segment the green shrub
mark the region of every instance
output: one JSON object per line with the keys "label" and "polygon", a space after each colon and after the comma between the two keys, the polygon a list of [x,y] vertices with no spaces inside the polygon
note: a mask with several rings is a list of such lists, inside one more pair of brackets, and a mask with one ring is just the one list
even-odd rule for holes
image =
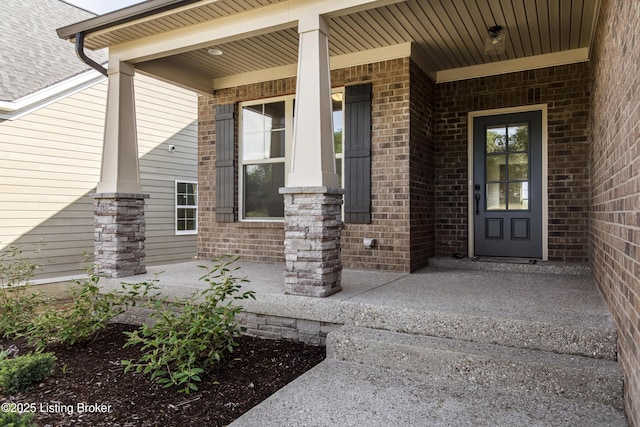
{"label": "green shrub", "polygon": [[3,358],[0,362],[0,386],[5,392],[13,394],[26,390],[41,382],[52,374],[55,360],[55,355],[52,353],[40,353],[30,355],[20,356],[13,358]]}
{"label": "green shrub", "polygon": [[[29,282],[40,266],[29,257],[22,245],[11,245],[0,252],[0,335],[4,337],[13,337],[26,329],[38,307],[46,300],[42,294],[33,292]],[[38,254],[39,248],[33,249],[33,255]]]}
{"label": "green shrub", "polygon": [[121,362],[125,367],[125,372],[133,370],[139,373],[150,374],[152,378],[165,387],[180,386],[179,391],[187,393],[197,390],[197,382],[201,381],[201,375],[206,368],[221,361],[226,353],[231,353],[238,344],[235,339],[245,330],[236,324],[235,317],[243,309],[236,304],[237,300],[255,298],[253,291],[241,292],[239,283],[248,280],[234,278],[231,273],[230,266],[235,259],[228,261],[217,259],[212,267],[200,266],[208,271],[200,279],[210,284],[207,288],[193,292],[189,297],[183,300],[172,302],[157,301],[150,316],[155,323],[151,326],[145,325],[133,332],[126,332],[128,339],[125,346],[140,345],[143,353],[138,361],[125,360]]}
{"label": "green shrub", "polygon": [[85,341],[99,331],[105,328],[108,323],[131,306],[135,306],[138,301],[152,298],[149,293],[152,289],[156,289],[155,280],[132,284],[122,283],[121,288],[104,294],[100,294],[99,279],[98,275],[90,275],[83,281],[77,281],[71,291],[73,302],[70,307],[62,309],[54,307],[44,311],[33,318],[22,335],[26,337],[30,345],[35,346],[37,351],[42,351],[48,344],[55,343],[70,345]]}
{"label": "green shrub", "polygon": [[35,414],[31,413],[23,413],[21,414],[17,412],[4,412],[0,411],[0,425],[4,427],[37,427],[33,420]]}

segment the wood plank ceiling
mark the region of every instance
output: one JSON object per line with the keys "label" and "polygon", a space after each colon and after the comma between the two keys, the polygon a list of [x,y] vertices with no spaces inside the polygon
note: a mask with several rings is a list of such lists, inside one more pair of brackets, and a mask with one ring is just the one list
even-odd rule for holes
{"label": "wood plank ceiling", "polygon": [[[414,41],[429,60],[428,66],[431,73],[503,60],[513,59],[589,47],[592,40],[599,0],[408,0],[378,8],[330,19],[330,56],[341,55]],[[298,35],[296,29],[292,28],[251,38],[208,47],[177,55],[172,59],[187,67],[197,69],[212,78],[297,63]],[[95,36],[87,45],[115,44],[182,27],[277,3],[281,0],[221,0],[181,11],[139,24],[129,26]],[[506,49],[504,54],[492,57],[484,53],[484,41],[488,34],[488,27],[501,24],[506,34]],[[225,53],[220,56],[213,56],[207,53],[209,47],[217,47]]]}

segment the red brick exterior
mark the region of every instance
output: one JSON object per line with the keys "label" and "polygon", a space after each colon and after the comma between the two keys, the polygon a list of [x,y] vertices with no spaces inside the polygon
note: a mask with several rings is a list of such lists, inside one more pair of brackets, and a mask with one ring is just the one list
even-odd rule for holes
{"label": "red brick exterior", "polygon": [[[350,268],[379,269],[410,271],[410,208],[409,167],[410,157],[409,138],[410,118],[408,114],[410,103],[410,81],[409,72],[410,60],[406,58],[346,69],[332,74],[332,83],[336,86],[348,85],[369,82],[373,83],[372,94],[372,224],[345,224],[342,237],[342,250],[343,266]],[[375,249],[364,249],[363,242],[364,237],[376,239],[377,243]]]}
{"label": "red brick exterior", "polygon": [[589,187],[588,160],[588,123],[590,79],[589,65],[585,63],[569,65],[439,84],[436,88],[435,115],[436,161],[436,251],[438,255],[468,254],[468,172],[467,154],[468,138],[468,112],[475,111],[538,104],[548,104],[548,145],[549,259],[574,262],[586,262],[588,258],[588,209]]}
{"label": "red brick exterior", "polygon": [[436,254],[435,227],[435,120],[434,107],[436,90],[434,82],[412,61],[410,70],[411,84],[410,121],[410,212],[410,233],[411,271],[426,266],[429,258]]}
{"label": "red brick exterior", "polygon": [[[332,71],[332,84],[336,87],[372,82],[373,86],[372,103],[372,224],[346,224],[342,236],[342,256],[345,267],[356,268],[411,271],[426,265],[430,256],[467,253],[467,116],[469,111],[546,103],[548,107],[549,129],[549,257],[553,260],[585,262],[588,258],[588,120],[590,67],[584,63],[436,85],[409,57]],[[294,78],[216,91],[214,95],[200,97],[199,154],[200,211],[199,256],[207,259],[221,253],[237,254],[248,260],[271,262],[284,260],[283,223],[215,223],[215,105],[296,93]],[[375,249],[365,249],[362,243],[364,237],[377,239]]]}
{"label": "red brick exterior", "polygon": [[640,4],[636,1],[606,0],[602,2],[592,54],[593,83],[591,107],[591,205],[590,238],[591,260],[595,277],[609,305],[618,328],[618,359],[624,371],[626,410],[631,425],[640,426],[640,76]]}
{"label": "red brick exterior", "polygon": [[[410,60],[406,58],[333,71],[331,76],[333,86],[337,87],[371,82],[373,86],[372,119],[372,223],[366,225],[346,224],[342,236],[342,259],[345,267],[409,271],[412,267],[410,245],[410,197],[409,180],[410,160],[409,138],[410,120]],[[215,91],[215,95],[199,97],[199,186],[200,190],[198,255],[203,258],[210,258],[220,254],[239,254],[246,260],[270,262],[284,262],[284,235],[282,223],[216,223],[215,215],[215,105],[233,103],[295,93],[295,78]],[[364,237],[374,238],[377,242],[376,249],[365,249],[362,242]],[[418,110],[419,117],[426,117],[427,113]],[[414,174],[421,175],[421,171],[414,167]]]}

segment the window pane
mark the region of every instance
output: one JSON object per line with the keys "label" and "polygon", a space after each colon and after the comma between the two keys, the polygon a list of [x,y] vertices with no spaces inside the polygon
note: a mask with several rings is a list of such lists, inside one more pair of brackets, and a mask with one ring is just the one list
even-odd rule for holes
{"label": "window pane", "polygon": [[270,158],[280,158],[285,157],[285,133],[282,129],[277,131],[271,131],[267,136],[266,148],[265,153],[265,159]]}
{"label": "window pane", "polygon": [[486,164],[486,181],[502,181],[506,180],[506,155],[500,154],[493,154],[491,155],[487,155]]}
{"label": "window pane", "polygon": [[263,108],[262,104],[257,105],[247,106],[242,108],[243,130],[244,134],[249,133],[264,132],[264,117],[262,112]]}
{"label": "window pane", "polygon": [[335,162],[336,168],[336,172],[339,178],[339,182],[342,187],[343,180],[342,177],[343,176],[342,167],[343,161],[342,163],[342,158],[336,158]]}
{"label": "window pane", "polygon": [[197,210],[194,208],[178,208],[177,211],[177,231],[187,231],[196,230],[196,222]]}
{"label": "window pane", "polygon": [[508,180],[527,180],[528,178],[529,165],[528,164],[528,154],[524,153],[518,154],[512,154],[508,155]]}
{"label": "window pane", "polygon": [[285,168],[283,163],[274,163],[270,164],[246,165],[244,169],[244,217],[249,218],[284,218],[284,201],[283,197],[279,192],[279,188],[284,186]]}
{"label": "window pane", "polygon": [[528,182],[512,182],[508,184],[508,189],[509,201],[508,206],[509,210],[529,210],[528,197]]}
{"label": "window pane", "polygon": [[502,126],[497,126],[493,127],[487,127],[486,134],[486,153],[497,153],[506,151],[506,141],[507,143],[506,127]]}
{"label": "window pane", "polygon": [[528,124],[519,124],[517,125],[510,125],[508,129],[509,143],[509,151],[513,152],[516,151],[528,151],[529,146]]}
{"label": "window pane", "polygon": [[334,143],[335,153],[342,153],[343,151],[343,94],[340,92],[332,94],[333,127],[334,139]]}
{"label": "window pane", "polygon": [[264,158],[264,133],[248,134],[245,133],[243,137],[243,160],[258,160]]}
{"label": "window pane", "polygon": [[284,129],[285,125],[285,104],[284,100],[283,101],[265,104],[264,105],[265,126],[264,131],[268,131],[276,129]]}
{"label": "window pane", "polygon": [[506,209],[506,190],[507,186],[506,183],[491,183],[486,185],[486,210],[502,210]]}
{"label": "window pane", "polygon": [[[197,231],[197,183],[176,182],[176,188],[178,191],[176,195],[176,231]],[[192,206],[187,208],[186,206]]]}

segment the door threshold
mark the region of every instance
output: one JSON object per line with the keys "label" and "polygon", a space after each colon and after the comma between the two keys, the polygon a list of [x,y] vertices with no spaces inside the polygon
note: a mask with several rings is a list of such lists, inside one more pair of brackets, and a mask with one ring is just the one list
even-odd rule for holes
{"label": "door threshold", "polygon": [[537,263],[537,259],[527,258],[502,257],[495,257],[477,256],[472,258],[472,261],[481,262],[501,263],[520,264],[528,264],[532,265]]}

